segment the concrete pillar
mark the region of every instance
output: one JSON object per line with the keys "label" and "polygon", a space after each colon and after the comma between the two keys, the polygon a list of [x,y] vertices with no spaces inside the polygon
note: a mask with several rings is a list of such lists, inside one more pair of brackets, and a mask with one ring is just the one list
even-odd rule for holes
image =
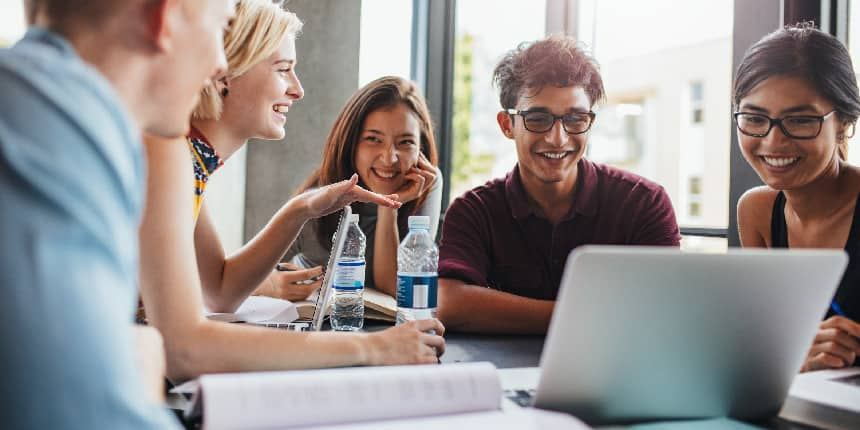
{"label": "concrete pillar", "polygon": [[297,73],[305,91],[305,98],[293,105],[287,117],[286,136],[283,141],[253,141],[248,144],[245,202],[244,239],[249,240],[260,230],[320,162],[325,139],[338,112],[345,102],[358,89],[359,46],[361,2],[338,0],[290,0],[285,6],[304,22],[303,32],[297,40]]}

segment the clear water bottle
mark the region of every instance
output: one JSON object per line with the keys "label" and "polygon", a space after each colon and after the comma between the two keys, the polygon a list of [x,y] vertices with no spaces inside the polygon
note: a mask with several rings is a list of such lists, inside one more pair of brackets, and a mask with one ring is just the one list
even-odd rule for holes
{"label": "clear water bottle", "polygon": [[358,224],[359,214],[350,214],[348,226],[343,250],[337,261],[334,277],[331,314],[330,318],[332,329],[340,331],[357,331],[362,329],[364,317],[364,305],[363,294],[366,268],[365,257],[366,238]]}
{"label": "clear water bottle", "polygon": [[437,289],[438,249],[429,232],[430,226],[429,216],[410,216],[408,220],[409,231],[398,248],[398,269],[397,310],[396,323],[400,324],[408,321],[435,318],[437,307]]}

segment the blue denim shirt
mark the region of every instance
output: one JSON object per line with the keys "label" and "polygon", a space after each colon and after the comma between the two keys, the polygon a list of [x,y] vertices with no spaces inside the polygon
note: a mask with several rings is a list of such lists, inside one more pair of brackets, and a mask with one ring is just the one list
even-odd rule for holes
{"label": "blue denim shirt", "polygon": [[147,401],[135,361],[132,325],[137,296],[138,252],[137,235],[144,197],[144,161],[138,132],[108,81],[79,58],[70,44],[59,35],[34,27],[13,48],[0,50],[0,290],[0,394],[4,428],[62,428],[174,428],[178,424],[166,409]]}

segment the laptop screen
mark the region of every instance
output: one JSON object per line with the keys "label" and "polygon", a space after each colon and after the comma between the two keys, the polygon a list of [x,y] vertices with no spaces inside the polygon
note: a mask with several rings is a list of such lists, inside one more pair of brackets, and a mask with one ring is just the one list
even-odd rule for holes
{"label": "laptop screen", "polygon": [[342,252],[348,227],[348,221],[351,210],[350,206],[345,206],[341,212],[340,218],[338,224],[333,240],[331,253],[330,253],[319,292],[315,304],[313,317],[311,323],[311,330],[316,331],[321,330],[322,325],[326,312],[331,294],[331,287],[334,277],[335,264],[338,257]]}

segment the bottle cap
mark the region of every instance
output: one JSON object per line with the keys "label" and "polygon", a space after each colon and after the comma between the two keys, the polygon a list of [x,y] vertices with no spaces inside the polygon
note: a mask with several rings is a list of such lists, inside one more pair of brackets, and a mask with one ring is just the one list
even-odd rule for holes
{"label": "bottle cap", "polygon": [[356,222],[354,223],[358,223],[359,219],[359,214],[350,214],[348,218],[348,222],[351,223]]}
{"label": "bottle cap", "polygon": [[429,230],[430,222],[429,216],[410,216],[408,219],[408,229],[422,229]]}

